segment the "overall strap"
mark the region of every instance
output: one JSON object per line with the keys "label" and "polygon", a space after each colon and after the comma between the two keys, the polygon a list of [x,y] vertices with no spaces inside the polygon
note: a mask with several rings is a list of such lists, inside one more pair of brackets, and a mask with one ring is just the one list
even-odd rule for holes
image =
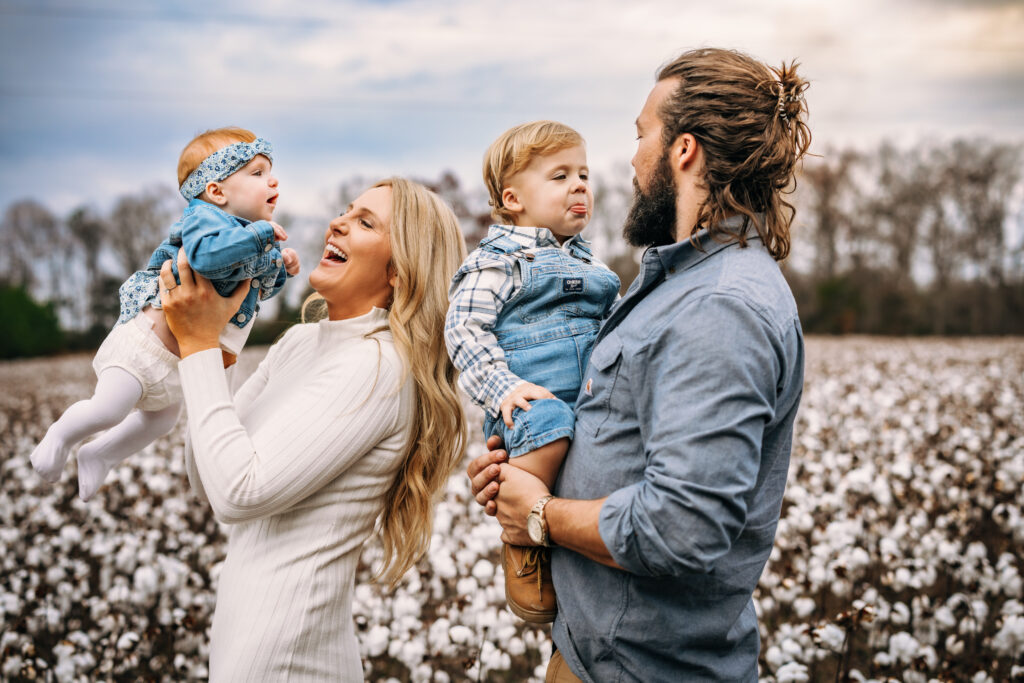
{"label": "overall strap", "polygon": [[486,238],[480,242],[479,248],[493,253],[502,254],[511,254],[524,248],[523,246],[511,239],[502,235]]}
{"label": "overall strap", "polygon": [[593,254],[588,242],[581,239],[575,239],[569,245],[569,250],[571,255],[587,263],[591,262],[593,258]]}

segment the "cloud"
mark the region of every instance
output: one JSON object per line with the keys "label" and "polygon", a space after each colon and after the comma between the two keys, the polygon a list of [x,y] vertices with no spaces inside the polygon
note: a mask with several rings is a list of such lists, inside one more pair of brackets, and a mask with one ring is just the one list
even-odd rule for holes
{"label": "cloud", "polygon": [[683,49],[707,45],[739,48],[773,65],[796,57],[812,86],[808,96],[816,144],[876,144],[878,140],[985,133],[1019,140],[1024,133],[1024,8],[1012,3],[779,0],[771,3],[742,0],[684,4],[674,0],[563,2],[528,0],[512,3],[480,0],[361,2],[249,0],[212,5],[194,0],[164,6],[116,5],[63,8],[27,0],[4,8],[0,31],[0,59],[7,66],[0,75],[0,102],[5,118],[0,150],[0,205],[32,193],[46,202],[34,173],[69,158],[104,170],[102,179],[56,170],[54,194],[65,211],[74,197],[102,203],[113,187],[130,193],[142,183],[165,182],[183,144],[199,130],[228,123],[248,126],[276,142],[281,170],[309,204],[348,175],[405,172],[434,176],[451,167],[468,183],[476,185],[482,151],[507,126],[535,118],[557,118],[578,128],[587,139],[592,164],[597,170],[627,161],[633,153],[632,123],[652,83],[657,67]]}

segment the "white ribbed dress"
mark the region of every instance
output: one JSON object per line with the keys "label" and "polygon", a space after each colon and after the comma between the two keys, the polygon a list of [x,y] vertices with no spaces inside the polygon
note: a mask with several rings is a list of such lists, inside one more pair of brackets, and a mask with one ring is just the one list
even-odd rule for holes
{"label": "white ribbed dress", "polygon": [[180,361],[179,368],[188,416],[190,448],[186,447],[186,466],[192,487],[211,504],[217,520],[230,524],[227,556],[220,574],[211,640],[210,681],[362,681],[363,674],[350,611],[355,572],[362,544],[368,538],[403,455],[414,411],[414,386],[404,371],[388,330],[364,337],[387,323],[386,311],[376,309],[359,318],[295,326],[277,343],[232,400],[218,348],[194,354]]}

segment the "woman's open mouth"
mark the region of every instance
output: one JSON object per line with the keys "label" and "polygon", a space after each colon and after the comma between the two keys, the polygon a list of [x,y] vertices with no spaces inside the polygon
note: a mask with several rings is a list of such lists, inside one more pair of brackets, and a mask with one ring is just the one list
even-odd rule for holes
{"label": "woman's open mouth", "polygon": [[328,243],[325,249],[325,258],[331,261],[344,263],[348,261],[348,256],[335,245]]}

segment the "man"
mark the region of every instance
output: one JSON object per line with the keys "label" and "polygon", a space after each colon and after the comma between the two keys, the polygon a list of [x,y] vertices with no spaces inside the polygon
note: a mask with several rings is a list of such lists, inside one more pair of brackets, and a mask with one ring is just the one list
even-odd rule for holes
{"label": "man", "polygon": [[780,512],[803,377],[803,340],[795,303],[775,261],[787,255],[792,208],[782,197],[810,140],[802,94],[806,84],[790,65],[775,70],[734,51],[702,49],[685,53],[663,68],[637,120],[638,148],[633,160],[635,197],[623,234],[632,245],[647,246],[639,275],[604,324],[596,341],[576,407],[576,434],[552,497],[540,481],[518,469],[500,465],[505,454],[495,450],[474,460],[467,469],[477,498],[502,524],[507,543],[550,544],[558,614],[551,633],[557,649],[549,665],[548,680],[612,681],[757,680],[758,633],[752,595],[770,552]]}

